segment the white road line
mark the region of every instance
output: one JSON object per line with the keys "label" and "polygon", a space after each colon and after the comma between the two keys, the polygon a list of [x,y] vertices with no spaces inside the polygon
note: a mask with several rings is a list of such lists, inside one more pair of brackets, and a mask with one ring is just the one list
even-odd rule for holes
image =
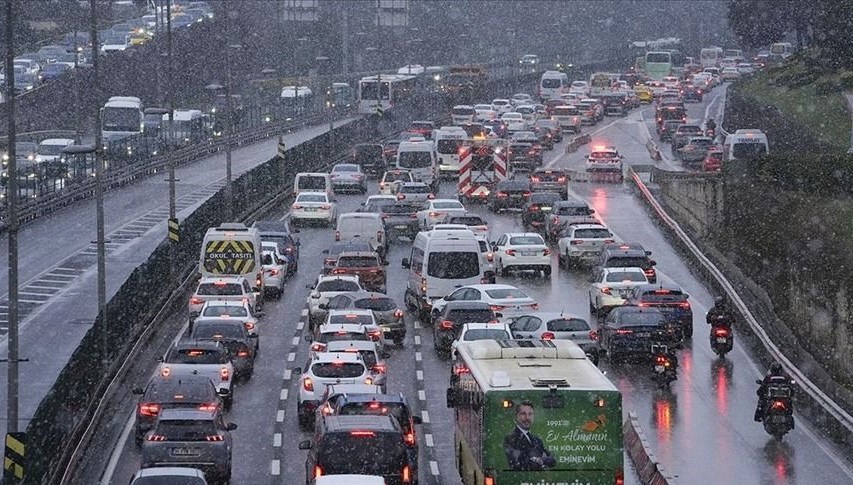
{"label": "white road line", "polygon": [[424,380],[424,376],[423,371],[419,370],[417,370],[416,373],[417,380],[422,381]]}
{"label": "white road line", "polygon": [[416,346],[420,346],[421,344],[421,338],[419,335],[415,335],[414,338],[414,342]]}
{"label": "white road line", "polygon": [[295,330],[300,331],[304,328],[305,322],[301,320],[297,323],[296,328],[297,329]]}
{"label": "white road line", "polygon": [[439,476],[439,470],[438,463],[435,461],[430,461],[430,469],[433,476]]}
{"label": "white road line", "polygon": [[285,401],[283,400],[287,400],[289,392],[289,390],[287,389],[282,389],[280,393],[280,400]]}
{"label": "white road line", "polygon": [[432,447],[434,446],[434,442],[433,435],[431,434],[426,434],[424,435],[425,441],[425,443],[427,447]]}
{"label": "white road line", "polygon": [[288,362],[292,362],[295,361],[296,354],[294,352],[290,352],[289,354],[288,352],[287,360]]}
{"label": "white road line", "polygon": [[423,328],[419,320],[415,320],[413,324],[414,329],[419,329]]}
{"label": "white road line", "polygon": [[285,413],[285,411],[283,410],[278,410],[277,413],[276,418],[276,422],[280,423],[284,421]]}
{"label": "white road line", "polygon": [[292,372],[290,369],[286,369],[283,374],[283,380],[288,381],[286,380],[290,380],[292,376]]}
{"label": "white road line", "polygon": [[273,445],[275,447],[281,447],[282,445],[282,434],[280,433],[276,433],[274,434]]}
{"label": "white road line", "polygon": [[300,342],[300,338],[297,336],[292,338],[292,345],[294,346],[298,346]]}
{"label": "white road line", "polygon": [[428,411],[424,410],[421,411],[422,417],[423,424],[424,423],[430,423],[430,420]]}
{"label": "white road line", "polygon": [[[591,136],[597,135],[604,130],[615,124],[619,122],[628,120],[628,118],[621,118],[613,121],[597,129],[589,134]],[[550,161],[545,167],[551,167],[557,163],[564,158],[569,157],[570,153],[564,152]],[[581,133],[579,136],[586,134],[587,133]],[[571,153],[576,153],[575,151]]]}
{"label": "white road line", "polygon": [[304,308],[301,312],[301,316],[303,317],[307,317],[309,312],[307,308]]}
{"label": "white road line", "polygon": [[126,443],[133,429],[135,421],[135,417],[132,412],[129,418],[116,445],[111,454],[109,461],[105,470],[101,481],[101,485],[109,485],[112,481],[112,479],[122,454],[124,444]]}
{"label": "white road line", "polygon": [[418,390],[418,396],[419,400],[424,401],[426,401],[426,394],[424,390]]}
{"label": "white road line", "polygon": [[276,459],[271,461],[271,475],[275,476],[279,476],[281,471],[280,466],[280,460]]}
{"label": "white road line", "polygon": [[422,360],[422,356],[421,352],[415,352],[415,359],[417,362],[421,362]]}

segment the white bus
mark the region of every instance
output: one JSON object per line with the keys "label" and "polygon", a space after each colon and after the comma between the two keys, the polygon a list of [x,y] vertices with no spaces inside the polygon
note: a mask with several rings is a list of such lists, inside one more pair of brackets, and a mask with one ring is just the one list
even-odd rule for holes
{"label": "white bus", "polygon": [[720,62],[724,56],[723,48],[718,47],[710,47],[701,49],[700,54],[700,62],[703,68],[710,67],[719,67]]}
{"label": "white bus", "polygon": [[384,112],[397,104],[410,98],[414,93],[418,81],[417,76],[394,74],[383,75],[363,77],[359,82],[358,89],[358,112],[362,114],[371,114]]}
{"label": "white bus", "polygon": [[112,96],[101,110],[101,116],[102,138],[104,144],[143,133],[144,127],[144,112],[142,106],[142,102],[139,97],[123,96]]}

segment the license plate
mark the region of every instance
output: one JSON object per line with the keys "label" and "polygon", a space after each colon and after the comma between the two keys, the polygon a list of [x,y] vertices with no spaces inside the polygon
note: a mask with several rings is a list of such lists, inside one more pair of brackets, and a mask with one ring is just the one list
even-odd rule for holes
{"label": "license plate", "polygon": [[306,212],[316,212],[318,209],[314,207],[307,207],[305,208]]}
{"label": "license plate", "polygon": [[393,226],[397,229],[406,229],[409,227],[406,225],[395,225],[397,226]]}
{"label": "license plate", "polygon": [[552,211],[552,207],[541,207],[540,210],[545,212],[549,212]]}
{"label": "license plate", "polygon": [[172,456],[196,456],[200,455],[200,450],[197,448],[179,447],[181,448],[171,448],[170,452]]}
{"label": "license plate", "polygon": [[661,365],[655,365],[655,372],[659,373],[664,372],[665,368],[665,366]]}
{"label": "license plate", "polygon": [[523,256],[533,256],[537,253],[530,251],[522,251],[521,254]]}
{"label": "license plate", "polygon": [[717,343],[727,343],[728,339],[725,337],[717,337],[716,340]]}

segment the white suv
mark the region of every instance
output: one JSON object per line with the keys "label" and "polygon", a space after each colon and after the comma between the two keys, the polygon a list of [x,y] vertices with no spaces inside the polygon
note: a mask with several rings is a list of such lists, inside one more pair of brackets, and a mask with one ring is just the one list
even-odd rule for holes
{"label": "white suv", "polygon": [[217,277],[202,277],[199,282],[196,290],[190,299],[188,309],[191,316],[196,315],[200,312],[205,302],[215,300],[238,301],[246,301],[249,305],[253,312],[259,310],[256,295],[247,279],[242,276],[219,276]]}
{"label": "white suv", "polygon": [[615,241],[615,237],[605,226],[598,224],[569,224],[558,241],[558,250],[559,263],[568,269],[584,261],[589,262],[596,260],[604,244]]}
{"label": "white suv", "polygon": [[315,412],[324,393],[326,386],[330,384],[373,384],[374,379],[359,353],[349,352],[332,352],[328,353],[314,353],[307,363],[304,370],[297,367],[292,371],[301,374],[298,389],[298,421],[301,430],[308,430],[314,425]]}
{"label": "white suv", "polygon": [[328,310],[319,307],[328,303],[329,299],[339,294],[347,292],[364,291],[360,283],[358,275],[341,275],[320,275],[314,285],[308,285],[309,289],[313,290],[310,294],[308,300],[308,313],[309,327],[312,331],[314,326],[318,325],[324,321]]}

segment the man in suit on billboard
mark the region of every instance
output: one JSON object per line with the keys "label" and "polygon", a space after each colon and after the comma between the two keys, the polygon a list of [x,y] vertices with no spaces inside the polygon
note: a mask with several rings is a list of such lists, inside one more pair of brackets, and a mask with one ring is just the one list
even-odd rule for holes
{"label": "man in suit on billboard", "polygon": [[536,471],[552,469],[556,464],[556,460],[545,448],[542,439],[532,434],[530,428],[534,420],[534,407],[530,401],[523,401],[516,407],[515,420],[515,428],[504,438],[504,449],[511,471]]}

